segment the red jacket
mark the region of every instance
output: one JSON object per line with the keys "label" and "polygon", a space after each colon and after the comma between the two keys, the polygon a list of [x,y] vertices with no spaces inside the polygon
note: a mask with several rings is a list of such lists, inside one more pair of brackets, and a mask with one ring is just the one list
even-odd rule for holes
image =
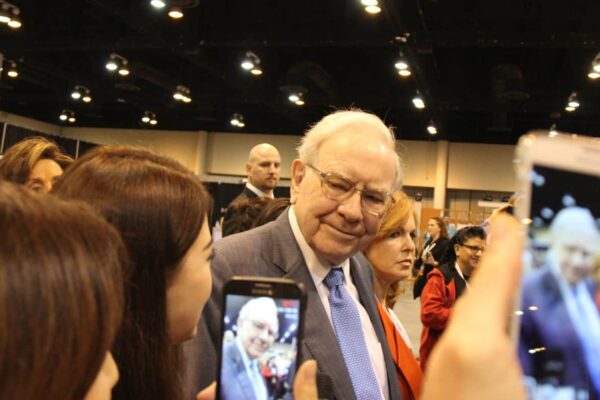
{"label": "red jacket", "polygon": [[[451,313],[451,309],[456,299],[456,289],[454,280],[450,273],[446,278],[440,269],[436,268],[428,274],[427,282],[423,289],[421,296],[421,321],[423,325],[420,344],[420,361],[421,369],[425,371],[427,360],[434,346],[446,327]],[[441,267],[447,269],[447,265]]]}

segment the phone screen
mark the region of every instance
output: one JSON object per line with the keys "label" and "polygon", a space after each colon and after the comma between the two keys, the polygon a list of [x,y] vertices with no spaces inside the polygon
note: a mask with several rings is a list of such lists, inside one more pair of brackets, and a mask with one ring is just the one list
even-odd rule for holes
{"label": "phone screen", "polygon": [[526,385],[531,399],[600,399],[600,297],[598,289],[600,278],[600,232],[600,174],[592,175],[546,167],[541,165],[534,165],[529,177],[531,198],[527,247],[524,256],[524,270],[521,307],[516,313],[520,316],[519,357],[524,372]]}
{"label": "phone screen", "polygon": [[297,348],[300,323],[301,303],[298,298],[261,297],[235,294],[227,294],[225,298],[220,377],[220,398],[224,400],[242,399],[246,398],[259,400],[284,399],[292,398],[292,385],[296,368]]}

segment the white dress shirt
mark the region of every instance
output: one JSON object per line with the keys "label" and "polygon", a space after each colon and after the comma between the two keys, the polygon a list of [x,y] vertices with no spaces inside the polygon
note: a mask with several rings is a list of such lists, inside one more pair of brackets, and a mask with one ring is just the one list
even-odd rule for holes
{"label": "white dress shirt", "polygon": [[274,198],[274,195],[272,191],[271,194],[269,194],[259,189],[253,185],[249,182],[246,182],[246,187],[258,196],[261,197],[267,197]]}
{"label": "white dress shirt", "polygon": [[358,292],[351,280],[349,259],[344,260],[340,265],[330,266],[320,261],[306,241],[299,226],[292,206],[289,211],[289,221],[295,238],[299,246],[329,320],[333,328],[329,299],[329,290],[323,282],[331,268],[341,267],[344,273],[346,289],[356,304],[360,316],[362,328],[371,362],[383,399],[389,399],[388,383],[384,357],[382,348],[368,314],[360,302]]}

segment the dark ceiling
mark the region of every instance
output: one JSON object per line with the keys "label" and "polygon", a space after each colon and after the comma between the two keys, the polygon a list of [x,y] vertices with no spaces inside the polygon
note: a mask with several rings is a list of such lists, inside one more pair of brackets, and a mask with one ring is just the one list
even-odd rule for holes
{"label": "dark ceiling", "polygon": [[[376,15],[367,14],[359,0],[172,0],[169,4],[181,6],[186,16],[177,22],[150,5],[148,0],[90,0],[10,1],[21,9],[22,29],[16,30],[0,25],[0,48],[6,59],[16,60],[20,75],[15,80],[3,75],[0,81],[0,109],[58,124],[60,111],[65,108],[75,110],[78,126],[140,128],[143,111],[156,112],[159,129],[258,132],[281,134],[299,134],[332,109],[354,106],[373,111],[397,128],[398,139],[428,140],[435,139],[489,143],[515,143],[518,136],[533,128],[547,129],[554,123],[562,130],[600,137],[600,79],[593,81],[586,76],[600,47],[600,2],[593,0],[452,0],[379,0],[382,12]],[[109,73],[104,66],[113,51],[128,59],[132,73],[127,77]],[[240,68],[241,59],[249,49],[260,57],[264,75],[255,77]],[[70,94],[76,84],[90,88],[94,100],[88,104],[71,100]],[[305,106],[295,106],[287,98],[290,85],[306,88]],[[401,79],[393,65],[402,51],[413,73],[409,78]],[[179,103],[171,96],[179,83],[191,88],[192,103]],[[582,105],[573,113],[564,112],[568,97],[575,90]],[[229,125],[234,112],[244,115],[246,126],[241,129]],[[416,111],[411,100],[419,91],[428,107]],[[433,138],[424,130],[432,119],[440,132]]]}

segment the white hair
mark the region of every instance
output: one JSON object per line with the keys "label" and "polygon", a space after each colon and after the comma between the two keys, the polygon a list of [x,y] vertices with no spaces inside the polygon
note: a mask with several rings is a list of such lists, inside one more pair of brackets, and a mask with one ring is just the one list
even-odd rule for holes
{"label": "white hair", "polygon": [[380,118],[373,114],[357,109],[345,110],[337,111],[326,116],[310,128],[305,134],[297,148],[298,155],[300,160],[305,163],[317,164],[320,146],[327,140],[342,132],[344,127],[355,124],[368,124],[377,128],[364,131],[366,136],[379,136],[388,147],[394,153],[395,171],[395,179],[392,191],[401,189],[403,178],[402,160],[396,150],[396,144],[394,135],[391,129],[386,126]]}
{"label": "white hair", "polygon": [[556,215],[551,224],[550,229],[551,236],[555,239],[570,234],[570,232],[576,231],[584,234],[589,237],[590,240],[598,241],[600,238],[600,233],[593,216],[588,209],[580,207],[566,207],[559,211]]}
{"label": "white hair", "polygon": [[248,320],[251,314],[256,313],[262,316],[266,315],[269,316],[273,316],[274,322],[277,329],[279,322],[277,316],[277,307],[273,299],[268,297],[257,297],[259,298],[254,298],[245,303],[240,310],[238,318],[240,320]]}

